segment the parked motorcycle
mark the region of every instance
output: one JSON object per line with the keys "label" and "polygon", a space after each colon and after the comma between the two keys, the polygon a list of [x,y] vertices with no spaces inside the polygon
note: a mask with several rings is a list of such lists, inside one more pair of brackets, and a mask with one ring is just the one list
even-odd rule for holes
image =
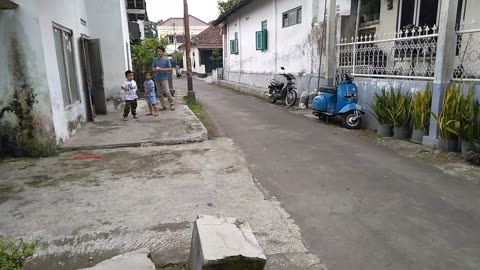
{"label": "parked motorcycle", "polygon": [[285,73],[285,68],[281,67],[284,72],[282,75],[287,79],[287,84],[278,81],[274,79],[270,82],[269,88],[269,92],[264,92],[269,98],[269,102],[273,104],[278,100],[284,100],[286,105],[289,107],[293,106],[296,102],[297,98],[296,86],[294,80],[297,80],[293,75],[289,73]]}
{"label": "parked motorcycle", "polygon": [[313,100],[312,108],[313,110],[313,114],[321,118],[325,117],[326,119],[333,118],[337,116],[342,116],[342,123],[345,128],[350,129],[357,129],[361,127],[362,115],[365,114],[365,108],[357,103],[358,99],[358,92],[357,87],[353,82],[353,77],[344,74],[343,82],[336,87],[330,87],[326,86],[320,87],[318,95]]}

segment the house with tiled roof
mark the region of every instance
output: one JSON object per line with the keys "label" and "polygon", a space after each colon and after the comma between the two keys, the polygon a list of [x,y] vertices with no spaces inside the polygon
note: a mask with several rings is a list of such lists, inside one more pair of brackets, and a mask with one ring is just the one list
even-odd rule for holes
{"label": "house with tiled roof", "polygon": [[[184,43],[184,33],[185,35],[184,21],[183,17],[179,18],[173,17],[163,21],[159,21],[157,27],[157,31],[160,38],[167,37],[169,40],[169,44],[166,49],[167,54],[171,54],[178,49],[178,46]],[[194,37],[209,27],[209,24],[192,15],[189,15],[190,34],[192,38]]]}
{"label": "house with tiled roof", "polygon": [[[218,26],[211,26],[200,33],[191,40],[191,49],[190,56],[192,60],[192,71],[195,73],[211,73],[213,69],[222,66],[222,60],[216,63],[210,59],[215,49],[222,53],[223,44],[222,39],[222,28]],[[184,44],[179,46],[179,50],[184,50],[185,48]],[[184,66],[186,66],[186,57],[184,54]]]}

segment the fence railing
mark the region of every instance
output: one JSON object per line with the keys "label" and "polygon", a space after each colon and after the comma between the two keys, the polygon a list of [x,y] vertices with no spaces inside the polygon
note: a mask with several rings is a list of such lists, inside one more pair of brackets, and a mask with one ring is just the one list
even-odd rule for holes
{"label": "fence railing", "polygon": [[364,76],[373,77],[433,79],[434,73],[438,34],[437,27],[418,27],[392,34],[382,34],[366,35],[348,39],[343,38],[337,46],[337,59],[338,63],[337,70],[339,74],[349,73],[360,77]]}
{"label": "fence railing", "polygon": [[472,20],[472,21],[458,25],[457,28],[457,35],[455,59],[455,67],[453,76],[454,80],[475,81],[480,81],[480,21]]}

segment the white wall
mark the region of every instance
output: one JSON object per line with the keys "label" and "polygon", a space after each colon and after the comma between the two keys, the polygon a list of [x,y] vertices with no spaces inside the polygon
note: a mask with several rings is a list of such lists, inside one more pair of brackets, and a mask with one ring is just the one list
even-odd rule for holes
{"label": "white wall", "polygon": [[[201,72],[200,65],[200,53],[198,49],[194,46],[192,46],[190,50],[190,55],[192,66],[192,72],[197,73]],[[186,59],[186,54],[184,50],[183,61],[183,69],[185,72],[187,68]],[[195,62],[195,66],[194,68],[194,64]]]}
{"label": "white wall", "polygon": [[[225,52],[225,69],[231,71],[240,71],[248,73],[275,73],[280,72],[280,67],[283,66],[290,72],[299,73],[303,72],[308,73],[314,72],[312,52],[312,46],[316,46],[316,42],[311,42],[312,38],[312,23],[313,17],[318,13],[318,9],[312,10],[314,5],[313,0],[261,0],[252,2],[228,18],[227,23],[227,49]],[[302,23],[288,27],[282,29],[282,13],[302,5]],[[267,51],[257,51],[255,47],[255,32],[261,30],[261,22],[267,19],[268,43],[268,47]],[[238,32],[239,42],[239,55],[232,55],[230,52],[230,40],[234,40],[235,32]]]}
{"label": "white wall", "polygon": [[[104,70],[105,94],[107,98],[117,93],[120,89],[120,85],[124,79],[124,72],[131,66],[131,56],[129,43],[128,20],[124,0],[104,0],[100,1],[94,0],[86,0],[91,30],[91,38],[101,38],[103,70]],[[112,22],[107,25],[106,22]]]}

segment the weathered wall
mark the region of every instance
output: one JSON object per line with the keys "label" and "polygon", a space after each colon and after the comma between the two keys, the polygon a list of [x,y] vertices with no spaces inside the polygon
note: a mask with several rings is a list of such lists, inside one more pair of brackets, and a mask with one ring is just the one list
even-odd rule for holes
{"label": "weathered wall", "polygon": [[[124,0],[110,0],[106,1],[82,0],[63,1],[57,0],[18,0],[19,7],[15,10],[5,11],[0,11],[0,45],[0,58],[3,67],[8,67],[9,72],[0,72],[0,106],[4,106],[11,101],[16,91],[20,91],[24,97],[29,96],[35,99],[32,111],[37,125],[42,133],[55,135],[57,143],[65,141],[78,130],[86,118],[86,92],[81,65],[82,61],[79,49],[79,40],[82,34],[102,40],[102,48],[106,89],[112,93],[116,93],[123,78],[123,74],[130,60],[127,56],[128,32],[125,4]],[[73,34],[71,48],[74,53],[74,67],[78,85],[79,99],[71,104],[64,104],[56,52],[54,41],[53,28],[54,23],[71,30]],[[5,117],[12,122],[16,121],[13,115],[9,114]],[[86,26],[82,25],[81,18],[87,22]]]}
{"label": "weathered wall", "polygon": [[[87,3],[87,8],[91,38],[101,38],[103,70],[104,70],[105,96],[109,97],[116,94],[120,90],[120,86],[124,79],[124,72],[131,66],[128,25],[127,15],[124,0],[104,0],[100,1],[94,0],[85,0]],[[113,22],[106,25],[105,22]]]}
{"label": "weathered wall", "polygon": [[[47,58],[41,45],[43,39],[38,14],[39,5],[33,1],[17,1],[21,6],[15,10],[0,11],[0,55],[0,107],[14,107],[14,112],[7,112],[2,119],[2,123],[8,122],[15,127],[21,129],[22,138],[27,140],[33,137],[43,140],[50,140],[55,138],[55,131],[52,113],[52,104],[53,98],[49,89],[45,59]],[[31,6],[28,8],[22,7],[27,3]]]}
{"label": "weathered wall", "polygon": [[[52,102],[53,122],[54,120],[57,141],[65,141],[79,129],[86,120],[86,108],[85,104],[86,90],[83,81],[83,73],[81,67],[82,60],[80,56],[78,40],[81,34],[88,34],[88,28],[81,24],[80,18],[87,20],[86,8],[84,0],[77,0],[67,3],[63,1],[47,1],[49,0],[38,1],[38,7],[35,7],[34,1],[24,1],[24,4],[20,3],[20,8],[27,9],[37,13],[42,37],[41,44],[33,43],[32,46],[38,46],[43,48],[47,73],[47,78]],[[64,104],[56,52],[54,41],[53,28],[53,23],[55,23],[72,30],[73,49],[75,58],[75,72],[77,76],[77,81],[80,100],[76,101],[71,104]]]}

